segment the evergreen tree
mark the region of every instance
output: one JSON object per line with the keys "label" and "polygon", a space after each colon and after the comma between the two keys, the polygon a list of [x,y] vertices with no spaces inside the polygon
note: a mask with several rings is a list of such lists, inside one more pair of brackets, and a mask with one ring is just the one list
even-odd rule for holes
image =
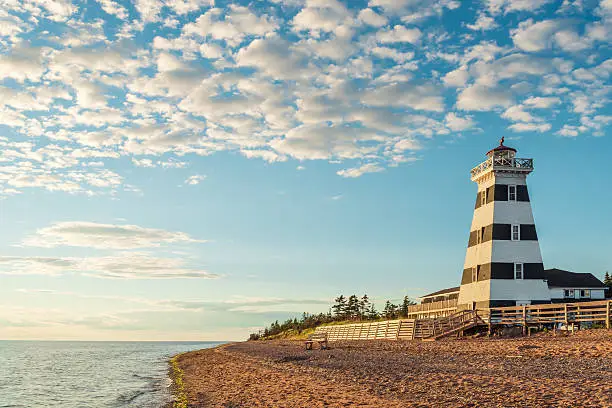
{"label": "evergreen tree", "polygon": [[398,307],[394,304],[387,300],[385,304],[385,306],[383,310],[383,316],[387,319],[392,319],[396,317],[397,317]]}
{"label": "evergreen tree", "polygon": [[346,313],[347,300],[346,299],[343,295],[341,295],[335,299],[335,303],[332,307],[333,312],[334,316],[336,319],[340,319],[344,317]]}
{"label": "evergreen tree", "polygon": [[408,296],[405,296],[403,300],[402,304],[400,308],[400,316],[403,317],[407,317],[408,315],[409,306],[413,305],[416,303],[410,300],[409,300]]}
{"label": "evergreen tree", "polygon": [[612,298],[612,276],[608,273],[610,272],[606,271],[603,282],[606,287],[605,294],[606,298]]}
{"label": "evergreen tree", "polygon": [[346,317],[350,319],[358,319],[360,310],[359,307],[359,300],[357,296],[353,294],[353,295],[349,296],[346,309]]}
{"label": "evergreen tree", "polygon": [[367,294],[364,294],[360,300],[359,305],[360,314],[360,318],[363,319],[367,316],[369,309],[370,303]]}
{"label": "evergreen tree", "polygon": [[370,307],[367,313],[367,318],[370,320],[375,320],[379,318],[379,314],[376,310],[374,304],[370,304]]}

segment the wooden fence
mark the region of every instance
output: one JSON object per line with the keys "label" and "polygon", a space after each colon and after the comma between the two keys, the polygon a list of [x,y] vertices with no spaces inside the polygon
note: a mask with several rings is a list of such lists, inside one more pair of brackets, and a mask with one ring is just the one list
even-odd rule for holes
{"label": "wooden fence", "polygon": [[449,315],[455,313],[457,306],[457,299],[452,299],[450,300],[446,300],[434,302],[418,304],[419,305],[413,305],[408,307],[408,318],[425,318],[444,317]]}
{"label": "wooden fence", "polygon": [[[420,319],[405,319],[341,325],[320,326],[316,328],[316,333],[327,333],[329,341],[348,340],[373,340],[377,339],[396,340],[411,340],[419,338],[426,339],[439,336],[445,333],[463,329],[462,325],[473,321],[479,325],[489,325],[489,327],[497,325],[521,325],[526,329],[530,326],[542,324],[561,323],[567,325],[579,323],[604,323],[609,330],[611,328],[612,300],[588,302],[551,304],[503,307],[472,311],[455,312],[457,308],[444,310],[454,310],[443,317]],[[428,312],[422,310],[418,313]],[[434,312],[435,308],[428,311]],[[434,302],[430,305],[442,302]]]}
{"label": "wooden fence", "polygon": [[491,325],[520,325],[525,326],[542,324],[561,323],[566,325],[578,323],[593,323],[600,322],[605,324],[607,329],[611,328],[612,300],[604,300],[600,301],[570,303],[548,304],[517,306],[493,308],[477,312],[481,317]]}
{"label": "wooden fence", "polygon": [[321,326],[316,329],[316,333],[327,333],[329,341],[348,340],[370,340],[381,339],[394,340],[403,339],[410,340],[414,338],[415,319],[404,319],[400,320],[391,320],[375,322],[340,325]]}

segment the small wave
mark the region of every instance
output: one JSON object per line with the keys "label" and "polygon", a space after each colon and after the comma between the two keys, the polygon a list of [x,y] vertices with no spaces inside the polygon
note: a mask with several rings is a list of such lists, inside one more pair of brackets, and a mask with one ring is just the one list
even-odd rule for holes
{"label": "small wave", "polygon": [[143,390],[139,390],[137,391],[130,391],[122,394],[117,397],[117,402],[121,404],[129,404],[135,400],[137,398],[147,393]]}
{"label": "small wave", "polygon": [[156,377],[140,375],[141,374],[134,373],[132,376],[135,378],[146,380],[154,380]]}

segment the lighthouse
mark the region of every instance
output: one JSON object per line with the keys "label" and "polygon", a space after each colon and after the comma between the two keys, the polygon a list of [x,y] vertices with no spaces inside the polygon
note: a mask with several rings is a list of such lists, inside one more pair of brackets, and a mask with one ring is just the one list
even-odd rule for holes
{"label": "lighthouse", "polygon": [[547,303],[551,302],[550,291],[546,279],[526,179],[533,170],[533,159],[516,157],[517,150],[504,145],[504,137],[499,145],[486,153],[487,159],[471,170],[471,178],[478,186],[477,195],[457,304],[459,308],[480,309],[494,307]]}

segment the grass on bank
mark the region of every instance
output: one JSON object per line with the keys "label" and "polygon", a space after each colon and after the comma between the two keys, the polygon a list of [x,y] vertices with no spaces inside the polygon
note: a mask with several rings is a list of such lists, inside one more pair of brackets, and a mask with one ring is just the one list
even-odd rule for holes
{"label": "grass on bank", "polygon": [[171,370],[171,377],[173,381],[174,395],[175,399],[173,403],[172,408],[188,408],[188,399],[186,394],[185,387],[183,379],[183,370],[179,367],[177,359],[178,359],[179,355],[177,355],[170,360]]}
{"label": "grass on bank", "polygon": [[304,329],[300,331],[295,329],[290,329],[286,330],[274,335],[266,336],[259,339],[261,340],[306,340],[308,336],[314,333],[317,327],[341,325],[363,323],[371,323],[375,322],[389,320],[384,318],[379,318],[374,320],[347,320],[328,322],[312,328]]}

